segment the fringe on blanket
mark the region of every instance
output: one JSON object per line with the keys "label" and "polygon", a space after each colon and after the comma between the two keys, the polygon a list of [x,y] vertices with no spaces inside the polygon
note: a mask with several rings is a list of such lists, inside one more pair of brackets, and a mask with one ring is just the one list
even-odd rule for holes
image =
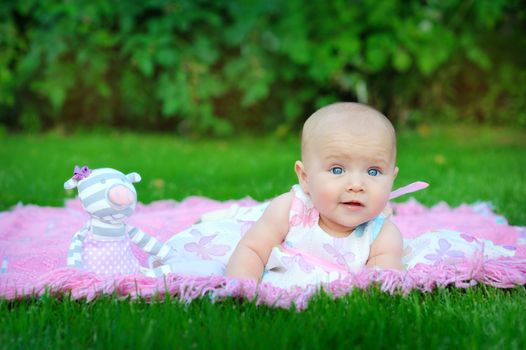
{"label": "fringe on blanket", "polygon": [[526,284],[526,259],[522,260],[505,258],[489,260],[485,260],[481,251],[470,259],[456,264],[438,263],[434,265],[420,264],[407,271],[364,269],[359,272],[320,286],[311,285],[306,288],[295,287],[288,289],[279,288],[266,283],[257,285],[253,280],[239,280],[222,277],[200,277],[169,275],[159,278],[151,278],[140,275],[117,276],[110,278],[104,278],[91,273],[69,268],[61,268],[42,276],[28,286],[18,286],[14,285],[2,286],[4,298],[11,300],[31,296],[40,296],[46,293],[54,295],[69,294],[75,299],[85,299],[90,301],[101,295],[115,295],[119,297],[143,298],[150,299],[168,294],[184,302],[189,302],[197,298],[208,297],[215,301],[230,298],[244,298],[255,301],[257,305],[265,305],[276,307],[289,308],[293,305],[300,310],[306,308],[311,297],[322,289],[337,298],[342,297],[351,292],[354,288],[365,289],[372,285],[379,285],[383,292],[406,294],[413,290],[429,292],[437,288],[452,286],[459,288],[468,288],[480,283],[499,288],[510,288]]}

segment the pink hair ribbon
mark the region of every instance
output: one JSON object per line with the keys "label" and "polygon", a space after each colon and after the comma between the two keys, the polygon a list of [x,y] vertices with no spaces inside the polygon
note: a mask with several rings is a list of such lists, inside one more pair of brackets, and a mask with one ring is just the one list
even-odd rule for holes
{"label": "pink hair ribbon", "polygon": [[418,181],[405,186],[391,192],[389,198],[390,200],[399,197],[403,195],[421,190],[426,188],[430,185],[428,183],[420,181]]}

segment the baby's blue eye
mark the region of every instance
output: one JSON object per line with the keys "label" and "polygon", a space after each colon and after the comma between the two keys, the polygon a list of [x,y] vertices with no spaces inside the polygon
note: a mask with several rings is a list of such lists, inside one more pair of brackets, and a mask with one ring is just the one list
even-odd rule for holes
{"label": "baby's blue eye", "polygon": [[334,167],[329,170],[331,174],[337,175],[341,175],[343,172],[344,171],[342,167]]}
{"label": "baby's blue eye", "polygon": [[368,175],[371,176],[378,176],[380,173],[378,169],[375,169],[373,168],[368,170]]}

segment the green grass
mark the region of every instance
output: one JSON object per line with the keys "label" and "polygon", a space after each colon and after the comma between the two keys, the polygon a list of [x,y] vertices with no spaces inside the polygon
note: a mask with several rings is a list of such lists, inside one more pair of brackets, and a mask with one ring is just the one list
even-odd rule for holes
{"label": "green grass", "polygon": [[[432,293],[413,292],[407,296],[385,294],[374,288],[363,291],[358,290],[343,298],[334,301],[329,296],[318,295],[303,312],[256,306],[250,301],[228,300],[214,304],[205,298],[187,305],[171,298],[151,303],[122,300],[109,296],[89,303],[46,296],[12,302],[0,301],[0,348],[10,349],[45,348],[239,348],[248,346],[258,348],[328,348],[332,347],[373,348],[526,348],[526,292],[522,286],[508,291],[479,286],[468,290],[438,289]],[[117,133],[112,135],[80,135],[69,137],[52,134],[40,136],[13,135],[0,138],[0,209],[5,210],[19,202],[60,206],[65,198],[74,196],[74,192],[63,191],[62,184],[71,176],[74,164],[96,167],[111,166],[126,172],[138,171],[144,179],[138,185],[139,199],[144,202],[170,198],[180,200],[190,195],[202,195],[222,200],[247,196],[262,200],[288,190],[294,182],[293,163],[299,152],[299,141],[294,138],[279,141],[270,138],[256,139],[196,141],[178,139],[170,136],[126,134]],[[433,128],[427,132],[407,131],[399,134],[399,167],[398,186],[417,180],[430,181],[431,188],[414,196],[428,206],[444,200],[453,205],[481,200],[492,201],[497,211],[506,216],[514,225],[526,225],[525,199],[526,195],[526,132],[520,130],[462,127],[458,129]]]}
{"label": "green grass", "polygon": [[[299,141],[295,138],[280,141],[270,138],[212,141],[191,141],[164,135],[115,134],[106,135],[80,135],[68,137],[52,134],[41,136],[16,135],[0,137],[0,210],[4,210],[18,203],[61,206],[65,197],[74,197],[75,191],[65,192],[62,185],[72,174],[74,164],[87,165],[93,168],[109,166],[127,172],[138,171],[144,180],[137,185],[140,201],[147,203],[156,200],[169,198],[179,200],[191,195],[202,195],[220,200],[250,196],[259,200],[267,199],[288,190],[295,181],[293,164],[299,155]],[[423,180],[431,184],[430,188],[414,196],[428,206],[443,200],[452,205],[483,200],[493,202],[498,212],[504,214],[515,224],[526,225],[526,214],[523,203],[526,196],[526,131],[520,130],[460,127],[456,129],[446,128],[435,128],[426,133],[410,131],[399,134],[398,159],[400,170],[396,185],[401,186],[412,181]]]}
{"label": "green grass", "polygon": [[205,299],[195,301],[187,305],[170,298],[148,303],[142,300],[124,301],[111,297],[103,297],[89,303],[67,299],[63,300],[45,296],[37,299],[9,303],[0,301],[0,315],[2,327],[0,331],[0,347],[7,349],[59,348],[68,349],[88,348],[103,349],[170,349],[174,348],[235,349],[239,348],[272,349],[299,348],[328,349],[335,348],[362,348],[366,349],[385,348],[464,348],[523,349],[526,344],[526,291],[522,288],[506,291],[481,286],[466,290],[452,289],[441,289],[429,294],[413,292],[408,295],[390,295],[372,287],[366,291],[356,290],[346,297],[335,300],[326,295],[318,295],[311,300],[308,308],[302,312],[258,306],[251,302],[228,300],[214,304]]}

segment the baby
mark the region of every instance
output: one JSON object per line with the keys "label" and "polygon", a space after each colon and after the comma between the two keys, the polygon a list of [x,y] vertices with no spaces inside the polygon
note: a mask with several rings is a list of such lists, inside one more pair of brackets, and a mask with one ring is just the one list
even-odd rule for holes
{"label": "baby", "polygon": [[396,141],[394,128],[386,117],[371,107],[356,103],[336,103],[320,109],[308,118],[303,127],[301,150],[301,161],[296,161],[295,168],[299,183],[289,192],[281,195],[272,200],[262,215],[241,239],[231,256],[226,269],[226,276],[268,281],[277,284],[291,284],[291,278],[299,285],[315,282],[329,281],[349,271],[357,271],[364,266],[397,269],[402,269],[403,240],[398,229],[383,213],[388,202],[393,182],[399,170],[396,164]]}
{"label": "baby", "polygon": [[391,192],[391,188],[397,173],[395,131],[387,118],[372,108],[358,103],[337,103],[322,108],[309,117],[303,128],[301,159],[294,164],[299,184],[293,186],[291,191],[259,205],[246,207],[235,205],[227,209],[202,215],[201,222],[173,236],[167,243],[178,253],[162,263],[178,274],[209,276],[214,275],[248,279],[282,288],[305,288],[322,285],[344,278],[366,267],[386,269],[411,269],[418,264],[459,263],[476,256],[490,259],[512,256],[515,251],[494,245],[490,240],[481,241],[467,234],[445,229],[434,230],[423,233],[416,238],[403,241],[400,231],[389,219],[388,200],[428,187],[426,183],[416,182]]}

